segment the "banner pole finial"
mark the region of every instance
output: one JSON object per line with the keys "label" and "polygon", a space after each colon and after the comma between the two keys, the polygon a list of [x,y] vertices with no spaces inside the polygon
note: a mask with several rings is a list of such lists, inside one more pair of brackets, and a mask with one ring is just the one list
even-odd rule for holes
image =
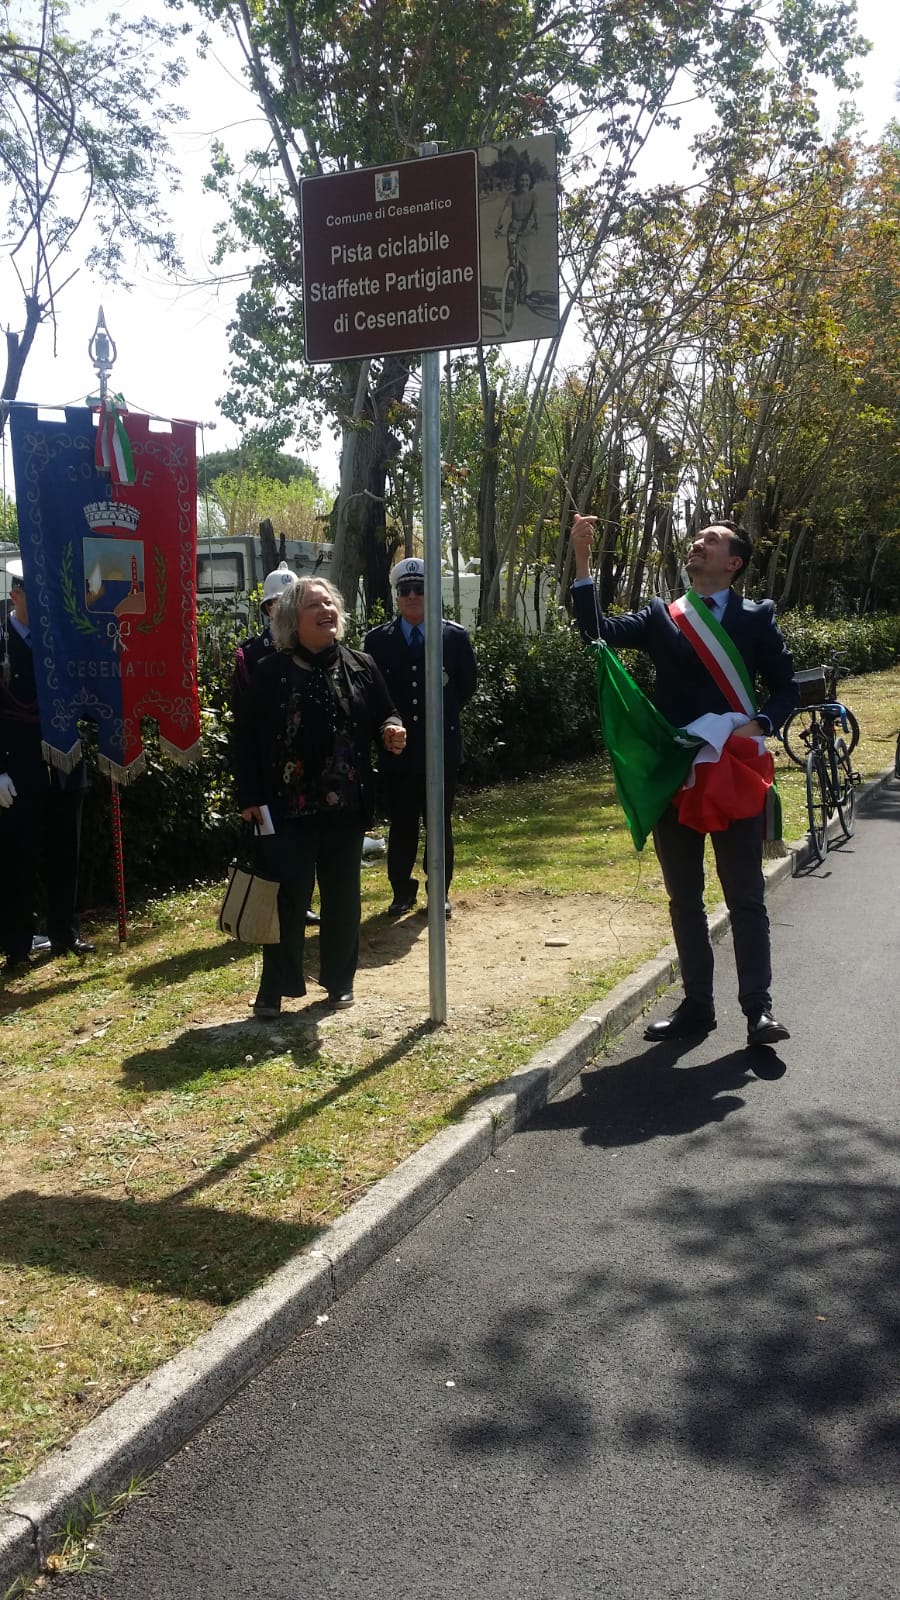
{"label": "banner pole finial", "polygon": [[117,357],[117,348],[107,328],[102,304],[99,308],[96,326],[88,347],[88,353],[99,380],[101,402],[106,402],[109,376]]}

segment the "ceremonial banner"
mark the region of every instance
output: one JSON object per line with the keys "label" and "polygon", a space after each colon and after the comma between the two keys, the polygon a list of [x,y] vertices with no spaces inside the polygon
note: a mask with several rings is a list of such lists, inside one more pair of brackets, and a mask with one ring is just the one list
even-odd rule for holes
{"label": "ceremonial banner", "polygon": [[[97,467],[98,433],[91,408],[70,408],[58,416],[39,417],[36,406],[13,405],[10,420],[18,518],[45,758],[61,769],[70,771],[81,754],[78,721],[87,718],[97,723],[100,767],[119,782],[128,782],[144,770],[141,718],[155,718],[163,750],[184,763],[201,753],[196,663],[196,461],[194,425],[186,422],[156,423],[141,415],[118,411],[112,422],[128,436],[116,452],[100,451],[112,470]],[[122,482],[116,464],[128,444],[133,464],[133,482]]]}

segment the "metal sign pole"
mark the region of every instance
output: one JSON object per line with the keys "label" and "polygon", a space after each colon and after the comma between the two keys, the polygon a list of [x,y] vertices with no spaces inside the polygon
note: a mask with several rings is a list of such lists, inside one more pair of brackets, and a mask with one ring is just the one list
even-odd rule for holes
{"label": "metal sign pole", "polygon": [[426,747],[426,798],[430,1017],[434,1025],[447,1021],[446,960],[446,876],[443,821],[444,801],[443,673],[441,581],[441,543],[440,374],[440,353],[432,351],[422,355],[422,436],[425,591]]}
{"label": "metal sign pole", "polygon": [[443,662],[441,600],[441,531],[440,358],[445,348],[470,347],[481,339],[482,315],[480,277],[478,168],[475,150],[441,154],[434,141],[420,146],[417,159],[301,180],[302,261],[305,353],[310,362],[370,359],[396,353],[420,352],[422,359],[422,453],[425,574],[426,776],[430,1012],[434,1024],[446,1022],[446,870],[444,840]]}
{"label": "metal sign pole", "polygon": [[[422,434],[423,530],[425,576],[426,770],[428,917],[430,1021],[436,1025],[447,1021],[446,946],[446,870],[443,821],[444,811],[443,653],[442,634],[441,545],[440,356],[438,351],[425,351],[422,356],[421,380]],[[436,142],[420,145],[418,155],[425,157],[439,154]]]}

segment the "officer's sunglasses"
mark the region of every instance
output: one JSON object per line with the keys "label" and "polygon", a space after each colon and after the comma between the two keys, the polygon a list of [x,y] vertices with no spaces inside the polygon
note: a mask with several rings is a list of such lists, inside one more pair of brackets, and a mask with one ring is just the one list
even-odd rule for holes
{"label": "officer's sunglasses", "polygon": [[398,584],[397,589],[398,596],[404,597],[413,595],[420,596],[424,595],[425,587],[423,581],[405,581]]}

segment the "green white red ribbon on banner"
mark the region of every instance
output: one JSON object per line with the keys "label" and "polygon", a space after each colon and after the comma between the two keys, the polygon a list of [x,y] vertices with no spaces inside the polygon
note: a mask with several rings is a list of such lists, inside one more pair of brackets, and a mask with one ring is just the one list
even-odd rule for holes
{"label": "green white red ribbon on banner", "polygon": [[112,482],[127,485],[133,484],[137,480],[132,451],[123,420],[123,413],[126,409],[126,402],[120,393],[89,397],[88,404],[99,407],[99,414],[95,450],[95,463],[99,469],[109,472]]}

